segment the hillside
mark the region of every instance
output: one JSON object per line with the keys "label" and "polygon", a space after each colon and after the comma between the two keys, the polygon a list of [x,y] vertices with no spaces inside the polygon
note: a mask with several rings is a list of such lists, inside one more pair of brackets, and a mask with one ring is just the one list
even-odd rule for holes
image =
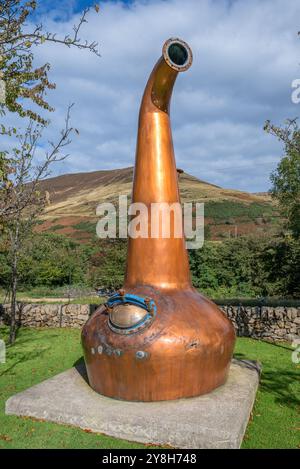
{"label": "hillside", "polygon": [[[126,194],[130,195],[132,186],[133,167],[120,169],[85,173],[68,174],[44,180],[41,185],[41,189],[49,193],[50,203],[45,212],[38,228],[39,231],[53,231],[71,236],[81,241],[86,241],[92,238],[95,232],[95,225],[97,218],[95,214],[96,206],[103,201],[117,203],[119,194]],[[186,173],[182,173],[179,177],[180,192],[182,201],[204,202],[206,223],[209,227],[210,234],[212,239],[221,239],[231,236],[235,236],[249,232],[263,232],[271,229],[277,221],[277,214],[269,196],[265,194],[255,194],[229,189],[225,189],[198,179]]]}

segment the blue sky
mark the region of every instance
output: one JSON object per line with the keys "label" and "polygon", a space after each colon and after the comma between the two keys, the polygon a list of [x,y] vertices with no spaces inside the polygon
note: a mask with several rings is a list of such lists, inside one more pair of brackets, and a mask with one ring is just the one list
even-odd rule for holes
{"label": "blue sky", "polygon": [[40,0],[38,9],[37,10],[37,15],[40,15],[41,13],[50,12],[54,10],[60,12],[64,11],[69,14],[72,13],[76,13],[81,12],[84,8],[88,7],[92,7],[96,4],[100,5],[100,6],[106,3],[121,3],[126,6],[132,4],[135,0],[100,0],[102,1],[93,0]]}
{"label": "blue sky", "polygon": [[[79,129],[80,135],[74,138],[68,150],[70,155],[66,161],[55,168],[56,174],[133,166],[139,105],[142,93],[151,69],[160,55],[163,42],[170,37],[180,37],[188,42],[193,50],[194,62],[188,72],[180,74],[174,89],[171,113],[175,152],[178,166],[200,178],[224,187],[253,191],[266,191],[269,187],[269,174],[276,166],[282,154],[282,149],[276,139],[262,131],[266,118],[280,125],[288,117],[300,115],[300,104],[296,105],[291,102],[291,81],[300,77],[299,58],[300,1],[296,0],[179,0],[137,0],[132,2],[100,1],[100,14],[92,11],[80,37],[99,42],[101,59],[85,51],[72,50],[47,44],[36,49],[37,65],[48,61],[52,67],[50,76],[57,84],[57,90],[49,92],[48,99],[55,107],[47,137],[54,139],[62,126],[67,105],[71,102],[76,103],[72,115],[72,124]],[[62,35],[70,31],[83,6],[96,3],[85,0],[55,1],[41,1],[42,6],[38,13],[48,29]]]}

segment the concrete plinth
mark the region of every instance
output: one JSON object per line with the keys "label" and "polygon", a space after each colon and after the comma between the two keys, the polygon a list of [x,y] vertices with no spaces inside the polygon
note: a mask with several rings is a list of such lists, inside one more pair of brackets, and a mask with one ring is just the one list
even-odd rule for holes
{"label": "concrete plinth", "polygon": [[28,416],[64,424],[70,424],[78,427],[124,439],[140,442],[167,445],[178,448],[236,448],[240,447],[254,401],[259,381],[259,365],[255,362],[233,360],[226,384],[204,396],[173,401],[154,402],[150,403],[119,401],[99,395],[92,390],[87,383],[84,365],[72,368],[9,398],[6,403],[6,414]]}

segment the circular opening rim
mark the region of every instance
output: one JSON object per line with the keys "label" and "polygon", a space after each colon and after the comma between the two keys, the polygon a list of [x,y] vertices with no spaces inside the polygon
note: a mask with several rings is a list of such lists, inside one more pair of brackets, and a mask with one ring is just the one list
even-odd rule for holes
{"label": "circular opening rim", "polygon": [[[193,57],[191,49],[188,44],[184,41],[178,38],[170,38],[164,43],[163,50],[163,55],[164,59],[169,66],[179,72],[187,70],[191,65],[193,60]],[[176,44],[180,46],[180,47],[184,49],[187,55],[185,62],[181,65],[174,62],[171,58],[169,54],[169,50],[171,46]]]}

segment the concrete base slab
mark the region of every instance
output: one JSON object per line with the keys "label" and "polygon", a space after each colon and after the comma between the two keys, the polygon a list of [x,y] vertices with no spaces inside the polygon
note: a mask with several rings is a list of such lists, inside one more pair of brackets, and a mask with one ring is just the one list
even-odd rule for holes
{"label": "concrete base slab", "polygon": [[239,448],[241,444],[255,398],[259,380],[260,367],[256,362],[233,360],[227,383],[207,395],[179,400],[147,403],[116,400],[99,395],[89,387],[83,363],[9,398],[6,403],[6,414],[28,416],[64,424],[69,424],[95,432],[103,433],[115,437],[139,442],[166,445],[179,448]]}

